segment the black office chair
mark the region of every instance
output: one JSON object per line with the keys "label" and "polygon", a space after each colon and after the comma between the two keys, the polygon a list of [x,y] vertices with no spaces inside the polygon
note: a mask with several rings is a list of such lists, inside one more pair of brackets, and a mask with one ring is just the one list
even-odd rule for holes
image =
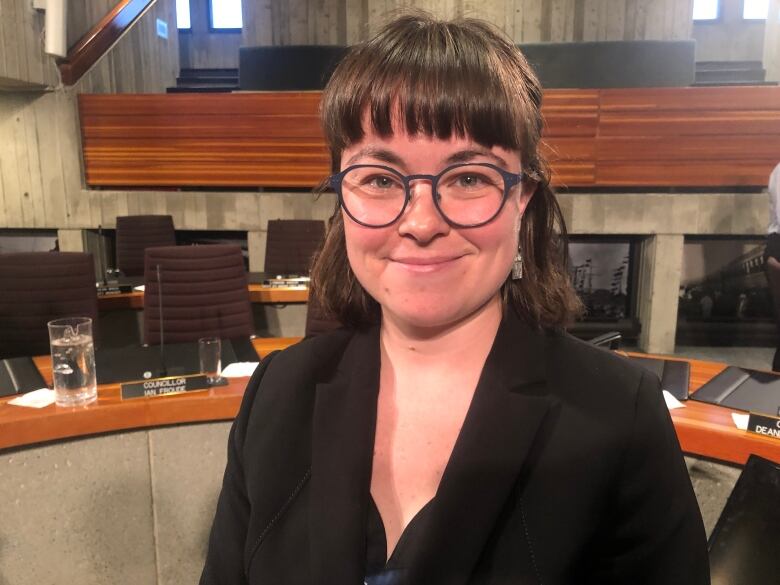
{"label": "black office chair", "polygon": [[117,216],[116,221],[116,267],[123,272],[125,276],[142,276],[144,272],[144,255],[146,248],[176,245],[175,230],[172,215],[133,215],[131,216]]}
{"label": "black office chair", "polygon": [[30,252],[22,253],[0,254],[0,358],[41,355],[50,353],[47,322],[54,319],[68,317],[90,317],[93,321],[93,336],[98,340],[97,322],[98,314],[94,264],[92,254],[75,252]]}
{"label": "black office chair", "polygon": [[780,485],[780,464],[751,454],[724,508],[708,541],[712,585],[743,585],[765,583],[776,583],[780,572]]}
{"label": "black office chair", "polygon": [[[214,336],[225,339],[230,338],[248,337],[254,334],[253,317],[248,288],[247,277],[240,247],[230,245],[208,245],[204,246],[178,246],[147,248],[145,260],[144,330],[144,342],[151,345],[160,343],[160,331],[161,317],[159,300],[162,293],[162,317],[165,343],[181,343],[195,341],[201,337]],[[160,276],[158,285],[158,266]]]}
{"label": "black office chair", "polygon": [[325,235],[325,222],[320,220],[268,220],[264,271],[270,275],[308,275],[312,258],[321,245]]}

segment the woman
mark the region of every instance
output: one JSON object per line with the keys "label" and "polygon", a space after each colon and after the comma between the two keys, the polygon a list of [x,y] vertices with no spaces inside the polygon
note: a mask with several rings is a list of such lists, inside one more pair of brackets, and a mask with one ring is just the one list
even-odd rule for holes
{"label": "woman", "polygon": [[313,270],[313,293],[347,328],[305,341],[264,361],[251,380],[229,439],[228,462],[201,583],[338,584],[612,583],[699,584],[709,583],[703,525],[658,382],[619,358],[569,337],[562,329],[579,307],[564,269],[565,229],[539,151],[541,89],[523,56],[489,26],[478,21],[442,22],[415,15],[397,19],[369,41],[352,49],[333,75],[322,97],[322,119],[335,173],[328,181],[341,201]]}

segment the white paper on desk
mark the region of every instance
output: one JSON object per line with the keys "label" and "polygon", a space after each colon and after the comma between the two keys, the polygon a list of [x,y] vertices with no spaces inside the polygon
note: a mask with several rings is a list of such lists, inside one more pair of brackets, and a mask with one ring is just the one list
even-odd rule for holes
{"label": "white paper on desk", "polygon": [[55,402],[55,391],[47,388],[44,388],[26,393],[8,402],[8,404],[19,406],[37,408],[43,408],[52,404]]}
{"label": "white paper on desk", "polygon": [[143,292],[145,291],[145,285],[137,285],[139,286],[134,286],[133,289],[134,291]]}
{"label": "white paper on desk", "polygon": [[666,405],[669,410],[680,408],[684,408],[686,406],[673,396],[669,391],[663,390],[663,395]]}
{"label": "white paper on desk", "polygon": [[734,412],[732,412],[731,415],[736,427],[741,430],[747,430],[749,421],[749,414],[745,414]]}
{"label": "white paper on desk", "polygon": [[228,365],[222,370],[221,375],[228,378],[239,377],[247,377],[251,376],[256,368],[259,364],[259,362],[236,362]]}

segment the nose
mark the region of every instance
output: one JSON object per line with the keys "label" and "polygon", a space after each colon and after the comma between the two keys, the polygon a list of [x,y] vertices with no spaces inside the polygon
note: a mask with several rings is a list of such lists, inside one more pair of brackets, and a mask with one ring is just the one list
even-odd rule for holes
{"label": "nose", "polygon": [[411,197],[409,203],[398,223],[399,234],[403,236],[409,236],[421,243],[426,243],[439,236],[446,235],[451,228],[435,206],[432,194],[432,185],[430,181],[422,180],[417,180],[410,185]]}

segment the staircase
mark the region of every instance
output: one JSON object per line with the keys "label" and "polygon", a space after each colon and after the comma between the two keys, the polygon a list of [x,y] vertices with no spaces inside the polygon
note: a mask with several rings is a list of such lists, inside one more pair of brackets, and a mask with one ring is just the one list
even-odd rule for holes
{"label": "staircase", "polygon": [[167,88],[167,93],[207,93],[230,92],[239,90],[238,69],[182,69],[178,78],[176,86]]}
{"label": "staircase", "polygon": [[694,86],[729,86],[752,85],[776,85],[775,83],[765,81],[765,71],[761,61],[701,61],[696,63]]}

